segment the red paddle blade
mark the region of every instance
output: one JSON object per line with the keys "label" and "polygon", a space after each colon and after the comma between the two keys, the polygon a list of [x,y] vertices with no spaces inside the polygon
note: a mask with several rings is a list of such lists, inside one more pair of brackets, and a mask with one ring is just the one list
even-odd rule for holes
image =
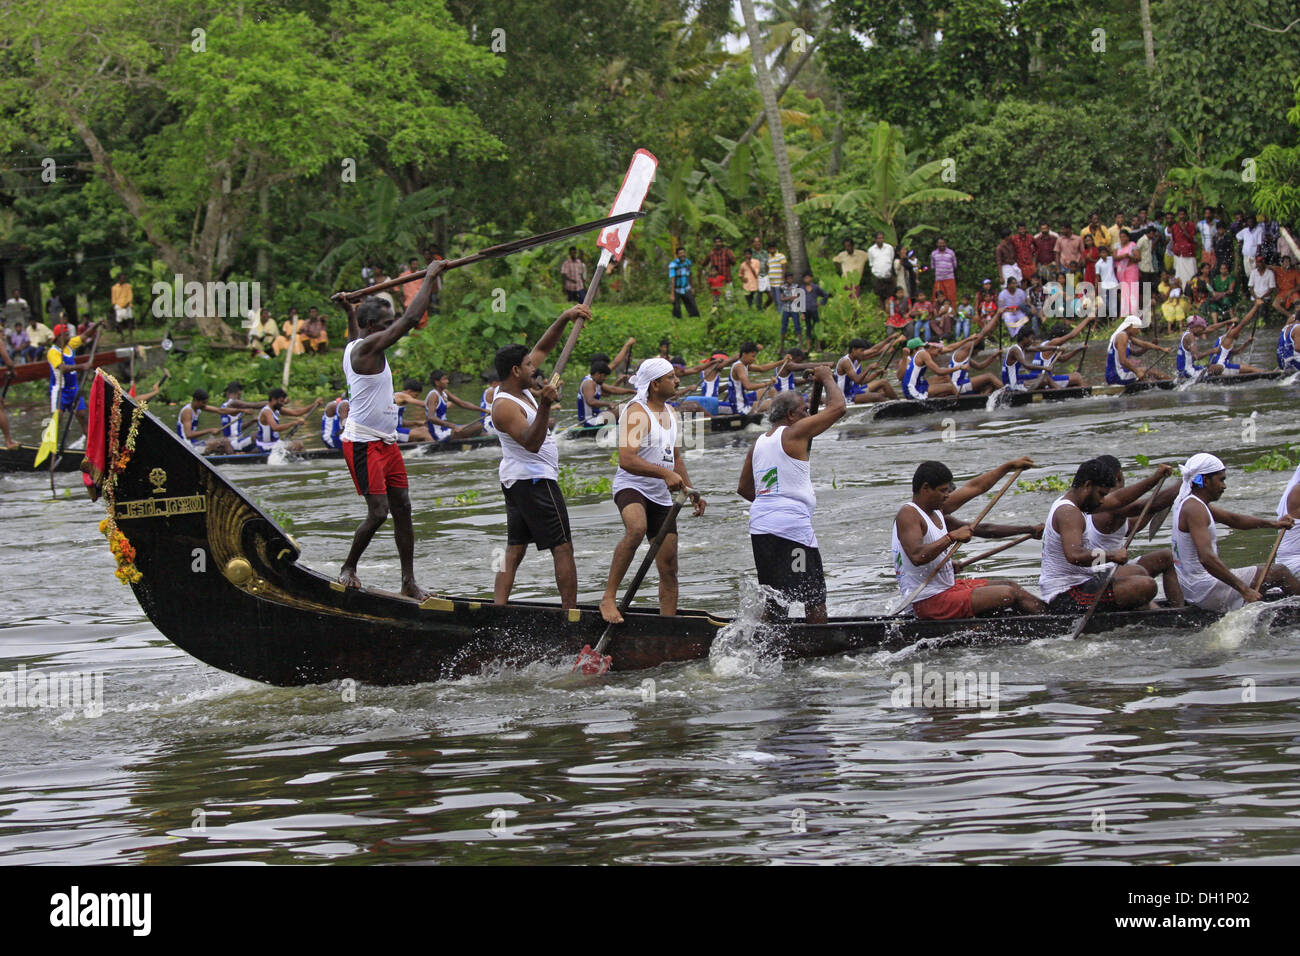
{"label": "red paddle blade", "polygon": [[571,672],[580,672],[586,675],[598,676],[608,671],[612,664],[612,655],[601,655],[594,651],[590,645],[584,645]]}

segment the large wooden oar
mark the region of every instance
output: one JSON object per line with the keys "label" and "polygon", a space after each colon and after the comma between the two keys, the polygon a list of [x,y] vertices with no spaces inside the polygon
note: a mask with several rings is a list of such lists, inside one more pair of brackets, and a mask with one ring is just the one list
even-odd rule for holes
{"label": "large wooden oar", "polygon": [[[923,581],[892,611],[887,616],[891,617],[896,616],[909,608],[915,599],[930,583],[961,545],[961,542],[955,541],[951,546],[935,564],[931,571]],[[1005,493],[1015,482],[1024,469],[1019,467],[1011,474],[1006,482],[989,503],[969,526],[973,533],[980,523]]]}
{"label": "large wooden oar", "polygon": [[[1100,588],[1097,592],[1097,600],[1091,605],[1081,621],[1070,636],[1071,640],[1076,639],[1080,636],[1095,613],[1107,588],[1111,585],[1119,566],[1115,563],[1109,570]],[[1127,551],[1148,513],[1168,475],[1162,475],[1151,492],[1149,497],[1132,529],[1127,536],[1124,543],[1123,550]]]}
{"label": "large wooden oar", "polygon": [[1261,588],[1265,579],[1275,560],[1284,536],[1289,529],[1280,529],[1274,544],[1266,562],[1260,569],[1255,578],[1252,585],[1252,589],[1262,593]]}
{"label": "large wooden oar", "polygon": [[970,558],[953,562],[954,572],[960,572],[971,565],[996,555],[1014,546],[1024,542],[1034,537],[1033,533],[1026,533]]}
{"label": "large wooden oar", "polygon": [[[584,233],[617,225],[642,217],[644,213],[637,210],[618,213],[601,219],[485,248],[475,253],[446,262],[443,271],[461,267],[490,259],[503,257],[519,251],[559,241]],[[369,295],[424,278],[427,268],[354,291],[336,293],[330,298],[334,301],[348,300],[355,301]]]}
{"label": "large wooden oar", "polygon": [[[644,559],[618,606],[621,615],[627,612],[649,568],[687,498],[694,495],[694,490],[682,485],[673,496],[673,505],[652,542]],[[595,648],[585,644],[571,671],[591,675],[599,675],[608,671],[612,663],[612,656],[604,654],[616,625],[610,623],[606,627]]]}

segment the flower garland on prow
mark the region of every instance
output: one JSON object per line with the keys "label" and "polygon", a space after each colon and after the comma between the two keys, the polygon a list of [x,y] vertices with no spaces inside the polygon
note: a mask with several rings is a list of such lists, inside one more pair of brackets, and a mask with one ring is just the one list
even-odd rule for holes
{"label": "flower garland on prow", "polygon": [[148,403],[142,402],[137,405],[133,413],[125,442],[119,443],[123,391],[119,382],[105,373],[114,390],[111,406],[108,434],[109,446],[107,460],[108,466],[102,489],[108,516],[99,523],[99,531],[106,536],[117,564],[115,575],[122,584],[136,583],[142,579],[142,574],[135,566],[136,550],[117,526],[115,515],[116,486],[118,479],[129,463],[134,453],[140,420]]}

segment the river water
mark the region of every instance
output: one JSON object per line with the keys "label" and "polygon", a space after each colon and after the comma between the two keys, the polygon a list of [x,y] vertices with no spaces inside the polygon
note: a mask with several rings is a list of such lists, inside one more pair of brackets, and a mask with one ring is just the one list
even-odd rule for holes
{"label": "river water", "polygon": [[[102,715],[68,707],[0,707],[0,863],[419,862],[474,863],[1126,862],[1297,861],[1300,802],[1300,630],[1269,628],[1267,615],[1248,608],[1199,633],[1147,631],[976,648],[873,653],[782,664],[765,659],[740,623],[708,660],[568,687],[553,667],[492,671],[459,681],[395,688],[361,686],[352,701],[337,684],[283,690],[235,678],[192,660],[156,631],[112,572],[112,559],[95,527],[103,512],[79,492],[51,500],[47,478],[2,477],[0,673],[92,672],[102,676]],[[813,467],[832,614],[881,612],[895,596],[888,559],[889,525],[919,460],[941,458],[962,478],[1024,453],[1043,466],[1024,477],[1071,476],[1079,460],[1102,453],[1174,461],[1205,449],[1230,465],[1226,508],[1271,515],[1287,473],[1241,470],[1267,449],[1299,439],[1293,386],[1270,385],[1055,403],[886,424],[851,420],[815,441]],[[426,587],[490,595],[492,552],[505,538],[494,452],[408,460],[417,512],[417,568]],[[753,430],[742,436],[714,436],[687,453],[693,480],[710,501],[707,517],[682,520],[682,604],[751,619],[756,602],[744,503],[733,491]],[[230,468],[227,475],[279,517],[288,516],[307,565],[335,572],[362,512],[341,461]],[[570,500],[582,601],[597,601],[620,528],[612,501],[591,496]],[[894,690],[920,672],[976,672],[997,683],[975,707],[895,706]],[[398,571],[390,533],[380,533],[359,568],[363,581],[395,589]],[[1221,532],[1221,552],[1232,567],[1258,561],[1272,543],[1272,532]],[[1037,587],[1037,546],[1033,541],[990,561],[984,570]],[[990,520],[1041,521],[1056,492],[1007,494]],[[588,442],[562,445],[562,458],[584,478],[612,473],[608,451]],[[550,560],[531,551],[519,574],[517,597],[552,599]],[[639,600],[653,602],[653,572]]]}

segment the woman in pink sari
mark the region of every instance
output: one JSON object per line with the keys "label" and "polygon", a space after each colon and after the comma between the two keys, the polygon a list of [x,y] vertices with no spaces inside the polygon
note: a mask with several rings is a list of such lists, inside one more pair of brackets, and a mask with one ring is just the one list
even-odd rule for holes
{"label": "woman in pink sari", "polygon": [[1127,228],[1119,231],[1119,243],[1114,255],[1117,277],[1120,284],[1121,306],[1121,315],[1126,316],[1137,314],[1139,305],[1139,286],[1140,274],[1139,269],[1140,253]]}

